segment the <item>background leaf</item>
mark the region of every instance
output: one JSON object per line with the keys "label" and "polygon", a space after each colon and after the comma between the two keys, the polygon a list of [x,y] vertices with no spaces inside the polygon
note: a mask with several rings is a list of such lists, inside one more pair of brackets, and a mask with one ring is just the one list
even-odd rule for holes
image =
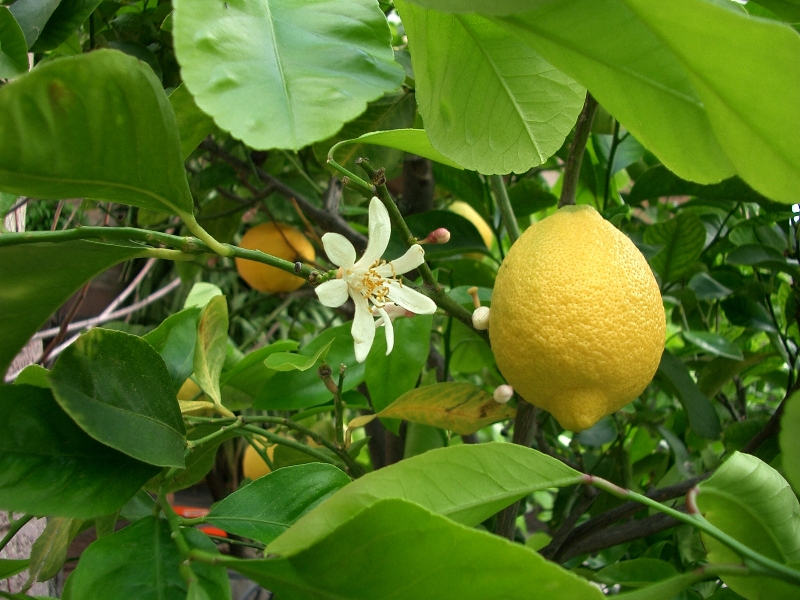
{"label": "background leaf", "polygon": [[779,436],[780,445],[783,455],[782,465],[787,478],[794,488],[796,492],[800,492],[800,463],[797,459],[800,455],[800,393],[795,393],[787,401],[781,421],[781,428]]}
{"label": "background leaf", "polygon": [[[427,131],[423,129],[413,129],[405,128],[386,131],[373,131],[362,135],[356,138],[338,142],[331,150],[331,154],[338,148],[350,145],[357,145],[348,153],[351,157],[354,151],[364,145],[374,145],[392,148],[420,156],[447,166],[460,169],[459,164],[443,155],[431,145]],[[374,161],[373,165],[380,165],[378,161]]]}
{"label": "background leaf", "polygon": [[183,0],[175,2],[174,25],[175,47],[184,81],[201,109],[212,116],[218,125],[256,149],[280,148],[297,149],[333,135],[346,123],[364,111],[368,102],[399,86],[404,77],[403,69],[394,61],[388,25],[383,14],[374,2],[356,0],[343,4],[334,0],[321,0],[311,3],[300,0],[257,0],[226,4],[210,0]]}
{"label": "background leaf", "polygon": [[706,231],[700,218],[692,212],[681,212],[670,220],[652,225],[645,230],[644,241],[647,244],[664,246],[650,261],[653,268],[661,277],[664,283],[676,280],[692,268],[702,252],[706,238]]}
{"label": "background leaf", "polygon": [[10,9],[23,32],[28,48],[32,47],[45,27],[46,23],[57,7],[61,0],[19,0],[11,5],[14,7]]}
{"label": "background leaf", "polygon": [[211,117],[199,109],[193,97],[184,84],[180,84],[169,96],[169,100],[175,115],[181,143],[182,156],[185,160],[214,129],[214,123]]}
{"label": "background leaf", "polygon": [[31,52],[40,53],[57,48],[80,28],[96,8],[100,5],[102,0],[61,0],[47,21],[36,41],[31,48]]}
{"label": "background leaf", "polygon": [[682,361],[665,349],[656,374],[660,381],[666,384],[678,396],[686,411],[690,425],[697,434],[707,439],[718,439],[721,432],[719,417],[710,401],[700,391]]}
{"label": "background leaf", "polygon": [[738,360],[743,360],[744,356],[739,348],[722,335],[711,332],[695,331],[682,331],[683,337],[689,342],[713,355]]}
{"label": "background leaf", "polygon": [[0,6],[0,78],[12,78],[27,72],[29,64],[28,62],[27,47],[24,34],[10,10],[4,6]]}
{"label": "background leaf", "polygon": [[220,377],[227,353],[228,341],[228,315],[227,302],[225,296],[215,296],[206,305],[197,323],[197,340],[194,350],[194,375],[198,384],[209,397],[217,404],[221,404]]}

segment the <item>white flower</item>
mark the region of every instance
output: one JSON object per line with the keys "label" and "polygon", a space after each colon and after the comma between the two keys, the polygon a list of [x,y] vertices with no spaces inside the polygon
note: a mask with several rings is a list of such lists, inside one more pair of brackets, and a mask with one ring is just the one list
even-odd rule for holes
{"label": "white flower", "polygon": [[[404,285],[399,276],[421,265],[424,261],[424,249],[419,245],[413,245],[403,256],[388,263],[380,259],[389,244],[391,229],[388,211],[377,197],[373,197],[369,205],[368,244],[363,256],[357,262],[354,246],[342,235],[335,233],[326,233],[322,238],[323,246],[330,260],[339,267],[337,278],[323,283],[315,289],[322,305],[334,308],[344,304],[350,296],[355,303],[355,314],[351,331],[355,342],[355,357],[359,363],[366,359],[374,339],[376,326],[381,325],[385,327],[388,355],[393,348],[394,337],[392,319],[399,315],[396,306],[416,314],[433,314],[436,309],[435,303],[428,297]],[[373,315],[373,308],[380,317],[376,324]]]}

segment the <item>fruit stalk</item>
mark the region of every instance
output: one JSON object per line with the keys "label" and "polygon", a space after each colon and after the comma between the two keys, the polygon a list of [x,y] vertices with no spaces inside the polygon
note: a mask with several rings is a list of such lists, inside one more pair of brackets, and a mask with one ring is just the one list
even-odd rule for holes
{"label": "fruit stalk", "polygon": [[592,123],[598,104],[591,94],[587,92],[584,106],[578,118],[573,139],[565,165],[564,174],[562,180],[562,187],[558,207],[575,204],[577,187],[584,152],[591,129]]}

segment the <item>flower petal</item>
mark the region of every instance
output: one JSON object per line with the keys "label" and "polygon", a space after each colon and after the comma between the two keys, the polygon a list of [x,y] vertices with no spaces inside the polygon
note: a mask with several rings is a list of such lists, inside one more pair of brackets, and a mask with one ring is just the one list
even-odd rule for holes
{"label": "flower petal", "polygon": [[370,310],[368,301],[362,295],[356,294],[352,295],[355,305],[355,314],[351,331],[354,341],[355,358],[359,362],[363,362],[368,355],[374,339],[375,333],[374,319]]}
{"label": "flower petal", "polygon": [[389,289],[388,298],[392,301],[406,309],[416,314],[433,314],[436,310],[436,304],[429,298],[407,286],[402,286],[398,281],[388,281]]}
{"label": "flower petal", "polygon": [[339,307],[347,301],[348,297],[348,285],[343,279],[332,279],[317,286],[315,291],[321,303],[325,306],[333,308]]}
{"label": "flower petal", "polygon": [[383,265],[376,269],[381,276],[385,277],[389,277],[393,275],[398,275],[406,273],[419,266],[424,262],[424,250],[421,245],[415,244],[408,249],[405,254],[385,265]]}
{"label": "flower petal", "polygon": [[387,312],[384,308],[380,307],[377,309],[383,320],[385,332],[387,345],[386,355],[390,354],[393,348],[394,340],[393,324]]}
{"label": "flower petal", "polygon": [[381,258],[388,245],[391,233],[391,224],[388,212],[384,205],[377,197],[373,197],[369,204],[368,244],[363,256],[359,260],[356,264],[357,268],[367,269],[378,260]]}
{"label": "flower petal", "polygon": [[342,235],[337,233],[325,233],[322,237],[323,246],[328,257],[335,265],[346,268],[350,268],[354,265],[356,258],[356,252],[354,247],[350,241]]}

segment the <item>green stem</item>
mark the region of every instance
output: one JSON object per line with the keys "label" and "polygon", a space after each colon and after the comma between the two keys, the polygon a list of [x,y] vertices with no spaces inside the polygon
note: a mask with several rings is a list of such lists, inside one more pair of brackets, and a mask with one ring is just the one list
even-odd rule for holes
{"label": "green stem", "polygon": [[7,533],[0,542],[0,551],[2,551],[19,531],[30,521],[34,518],[34,515],[26,514],[11,523],[10,523],[8,532]]}
{"label": "green stem", "polygon": [[762,555],[722,531],[707,521],[698,513],[687,514],[664,505],[648,497],[620,487],[604,479],[590,475],[584,475],[584,482],[588,484],[608,492],[617,497],[638,502],[673,517],[680,522],[688,524],[716,539],[735,551],[744,559],[745,565],[751,568],[755,565],[764,569],[766,574],[782,579],[796,585],[800,585],[800,572],[787,566]]}
{"label": "green stem", "polygon": [[272,473],[275,469],[275,467],[272,460],[261,444],[255,442],[252,435],[250,435],[245,437],[245,440],[262,459],[268,467]]}
{"label": "green stem", "polygon": [[189,440],[187,443],[187,449],[185,452],[186,456],[194,452],[195,448],[223,436],[230,431],[241,427],[245,424],[237,417],[234,422],[223,426],[219,430],[201,438],[194,440]]}
{"label": "green stem", "polygon": [[198,223],[193,214],[179,212],[178,215],[187,227],[195,236],[201,240],[215,253],[221,256],[233,256],[230,245],[220,243],[212,236]]}
{"label": "green stem", "polygon": [[309,455],[321,462],[336,465],[337,461],[329,456],[295,440],[275,434],[267,430],[258,427],[254,425],[245,425],[241,429],[264,438],[275,444],[280,444]]}
{"label": "green stem", "polygon": [[337,163],[333,159],[329,157],[327,161],[330,166],[349,179],[349,184],[356,189],[363,195],[368,198],[370,198],[375,195],[375,189],[362,179]]}
{"label": "green stem", "polygon": [[175,512],[172,507],[166,499],[166,481],[164,481],[159,488],[158,497],[158,502],[167,519],[171,532],[171,537],[174,541],[183,559],[178,568],[179,572],[189,588],[196,578],[189,565],[189,561],[191,554],[191,550],[181,530],[181,519]]}
{"label": "green stem", "polygon": [[507,191],[502,175],[492,175],[489,177],[491,186],[507,232],[512,244],[520,237],[520,231],[518,225]]}
{"label": "green stem", "polygon": [[573,139],[565,165],[560,198],[558,203],[558,207],[575,204],[577,188],[583,156],[591,129],[593,118],[598,105],[596,100],[587,92],[584,106],[578,118]]}

